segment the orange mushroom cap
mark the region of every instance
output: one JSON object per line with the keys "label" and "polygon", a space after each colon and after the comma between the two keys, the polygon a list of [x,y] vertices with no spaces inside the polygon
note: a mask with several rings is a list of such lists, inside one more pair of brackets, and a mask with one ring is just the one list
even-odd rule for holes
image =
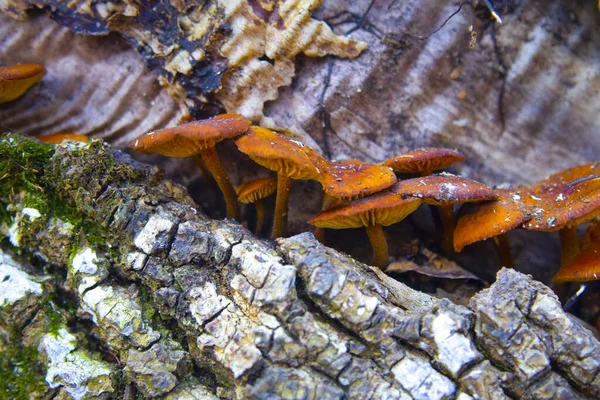
{"label": "orange mushroom cap", "polygon": [[505,233],[510,230],[515,229],[532,218],[526,206],[521,200],[522,196],[520,192],[506,189],[499,189],[495,191],[499,196],[498,200],[483,203],[478,205],[478,209],[474,212],[462,216],[456,225],[453,238],[455,251],[459,252],[467,245]]}
{"label": "orange mushroom cap", "polygon": [[40,136],[37,137],[37,139],[45,143],[59,143],[65,140],[72,140],[82,142],[88,142],[88,137],[84,135],[71,133],[63,133],[59,134],[55,134]]}
{"label": "orange mushroom cap", "polygon": [[589,163],[570,168],[556,173],[541,181],[531,186],[531,191],[534,195],[552,192],[560,193],[564,189],[570,184],[575,181],[592,175],[600,174],[600,163]]}
{"label": "orange mushroom cap", "polygon": [[580,251],[569,263],[562,267],[553,278],[552,282],[556,283],[571,282],[579,282],[596,280],[600,279],[600,240],[598,239],[591,242]]}
{"label": "orange mushroom cap", "polygon": [[432,171],[446,168],[450,165],[463,160],[467,158],[461,153],[456,150],[439,148],[424,148],[408,152],[384,161],[384,164],[399,173],[417,173],[425,171]]}
{"label": "orange mushroom cap", "polygon": [[321,180],[321,183],[326,194],[332,197],[350,200],[366,196],[383,190],[391,186],[398,181],[394,173],[389,167],[365,163],[359,160],[344,160],[331,162],[329,166],[325,171]]}
{"label": "orange mushroom cap", "polygon": [[19,97],[33,85],[39,81],[46,74],[46,70],[44,66],[39,64],[20,64],[1,68],[0,69],[0,103],[11,101]]}
{"label": "orange mushroom cap", "polygon": [[245,204],[250,204],[270,196],[276,191],[277,185],[277,181],[272,178],[260,178],[251,181],[245,182],[236,188],[236,193],[238,196],[238,201]]}
{"label": "orange mushroom cap", "polygon": [[403,199],[403,198],[390,191],[387,190],[367,197],[342,204],[321,212],[309,221],[310,224],[322,228],[340,229],[357,228],[368,226],[379,225],[388,226],[399,222],[418,208],[422,202],[420,199],[411,197]]}
{"label": "orange mushroom cap", "polygon": [[320,167],[327,164],[327,161],[318,155],[315,151],[299,142],[288,139],[283,136],[264,128],[252,126],[244,136],[236,140],[236,144],[241,152],[245,153],[255,162],[267,168],[290,178],[298,180],[318,180],[321,176],[323,172]]}
{"label": "orange mushroom cap", "polygon": [[206,120],[190,122],[173,127],[150,132],[140,137],[130,144],[131,149],[144,154],[149,154],[158,153],[166,156],[175,157],[188,157],[197,154],[202,150],[212,147],[217,143],[225,139],[235,138],[245,132],[250,127],[251,122],[240,115],[234,114],[223,114]]}
{"label": "orange mushroom cap", "polygon": [[[555,180],[550,184],[543,186],[539,184],[534,185],[532,190],[538,195],[529,195],[533,199],[538,200],[538,206],[533,213],[533,219],[522,226],[527,230],[546,231],[554,231],[575,226],[600,215],[600,179],[593,174],[591,179],[583,178],[578,178],[570,183]],[[575,176],[570,173],[569,178]]]}
{"label": "orange mushroom cap", "polygon": [[495,191],[491,188],[478,182],[462,177],[450,174],[445,173],[437,175],[432,175],[419,178],[415,178],[401,181],[392,186],[391,190],[404,197],[415,197],[423,199],[423,202],[434,205],[439,205],[460,204],[468,202],[473,202],[489,200],[496,200],[498,196]]}

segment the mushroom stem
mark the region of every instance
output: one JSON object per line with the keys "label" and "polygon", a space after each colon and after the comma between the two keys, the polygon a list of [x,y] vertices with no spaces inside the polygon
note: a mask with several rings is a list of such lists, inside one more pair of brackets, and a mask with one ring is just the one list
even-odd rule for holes
{"label": "mushroom stem", "polygon": [[388,264],[388,259],[389,255],[387,242],[381,224],[376,224],[374,225],[366,226],[365,228],[371,244],[373,251],[373,259],[372,264],[382,269]]}
{"label": "mushroom stem", "polygon": [[203,175],[206,180],[214,179],[213,175],[210,172],[206,166],[205,162],[203,161],[201,156],[197,154],[192,157],[196,166],[198,166],[202,171]]}
{"label": "mushroom stem", "polygon": [[[316,227],[315,227],[313,231],[313,234],[316,240],[318,240],[320,243],[325,244],[325,232],[324,228]],[[328,204],[333,200],[331,196],[324,192],[322,200],[321,211],[325,210],[328,208]]]}
{"label": "mushroom stem", "polygon": [[501,266],[514,269],[514,262],[511,251],[507,235],[504,233],[497,236],[493,237],[494,244],[500,261]]}
{"label": "mushroom stem", "polygon": [[234,219],[239,219],[238,212],[237,196],[225,170],[224,170],[220,161],[215,147],[210,147],[200,151],[200,154],[206,166],[213,176],[224,196],[227,210],[227,218]]}
{"label": "mushroom stem", "polygon": [[440,205],[440,214],[444,225],[445,237],[442,246],[444,250],[449,251],[453,251],[453,232],[456,224],[454,212],[453,205]]}
{"label": "mushroom stem", "polygon": [[261,232],[262,232],[264,223],[265,215],[265,209],[264,204],[262,199],[258,199],[254,204],[255,204],[257,219],[255,232],[257,236],[260,236]]}
{"label": "mushroom stem", "polygon": [[286,229],[288,213],[288,209],[289,195],[291,187],[291,178],[278,173],[277,184],[277,190],[275,210],[273,229],[272,237],[273,239],[284,236]]}
{"label": "mushroom stem", "polygon": [[579,250],[579,239],[577,233],[576,226],[566,226],[559,231],[559,235],[561,244],[561,265],[564,266],[573,259]]}

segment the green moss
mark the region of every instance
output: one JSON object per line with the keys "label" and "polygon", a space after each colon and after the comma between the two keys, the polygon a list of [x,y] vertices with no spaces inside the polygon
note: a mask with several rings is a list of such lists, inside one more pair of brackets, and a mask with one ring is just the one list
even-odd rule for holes
{"label": "green moss", "polygon": [[54,153],[54,146],[49,144],[45,144],[23,136],[11,134],[0,134],[0,180],[3,188],[8,188],[12,182],[15,186],[23,186],[28,192],[42,192],[43,188],[38,183],[43,168]]}
{"label": "green moss", "polygon": [[[44,192],[44,187],[39,184],[43,168],[54,153],[54,146],[41,143],[23,136],[11,134],[0,134],[0,199],[10,204],[10,199],[22,191],[25,191],[31,194],[31,205],[37,208],[41,206],[48,206],[42,201],[45,197]],[[9,217],[8,212],[3,206],[0,210],[0,218],[7,221]]]}
{"label": "green moss", "polygon": [[30,399],[34,394],[41,395],[47,390],[47,386],[44,380],[45,372],[41,364],[37,361],[39,357],[37,349],[33,347],[25,347],[20,345],[17,334],[12,334],[9,343],[2,343],[2,350],[0,353],[0,398],[21,400],[20,399]]}

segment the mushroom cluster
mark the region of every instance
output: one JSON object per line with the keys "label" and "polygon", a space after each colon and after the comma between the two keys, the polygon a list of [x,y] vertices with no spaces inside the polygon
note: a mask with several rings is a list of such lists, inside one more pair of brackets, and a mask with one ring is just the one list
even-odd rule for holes
{"label": "mushroom cluster", "polygon": [[[421,149],[405,153],[385,161],[379,165],[366,163],[359,160],[328,161],[308,146],[267,129],[251,125],[250,121],[239,115],[223,114],[204,121],[195,121],[145,134],[129,145],[136,151],[176,157],[195,157],[199,164],[203,161],[216,180],[226,200],[228,218],[239,219],[237,203],[254,203],[257,210],[257,234],[261,234],[265,214],[262,199],[276,193],[272,238],[285,236],[291,180],[315,180],[321,184],[324,195],[322,210],[308,222],[319,229],[365,228],[373,249],[373,264],[383,268],[388,264],[388,249],[383,228],[401,221],[423,204],[438,207],[445,235],[443,249],[460,252],[465,246],[481,240],[493,238],[500,252],[503,265],[513,267],[505,232],[517,228],[532,230],[561,231],[563,266],[569,266],[579,248],[576,225],[600,215],[600,164],[587,164],[560,172],[532,186],[512,189],[493,189],[473,180],[443,172],[435,175],[431,174],[465,158],[460,152],[448,149]],[[256,163],[277,174],[276,179],[270,177],[242,183],[235,191],[220,163],[216,151],[217,142],[234,138],[237,148]],[[600,240],[595,240],[577,257],[590,262],[596,258]],[[456,223],[455,206],[474,202],[480,205],[474,212],[464,214]],[[574,268],[579,279],[597,277],[598,271],[590,273]],[[399,180],[396,174],[410,174],[417,177]],[[556,279],[564,280],[565,273],[562,269]]]}

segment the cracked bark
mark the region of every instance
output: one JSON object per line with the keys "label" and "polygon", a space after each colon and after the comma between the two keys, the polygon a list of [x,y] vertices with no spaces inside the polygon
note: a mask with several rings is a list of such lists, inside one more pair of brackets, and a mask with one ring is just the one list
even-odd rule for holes
{"label": "cracked bark", "polygon": [[[50,391],[66,398],[102,398],[130,396],[134,386],[144,397],[187,398],[284,398],[288,399],[347,398],[489,398],[587,398],[600,396],[600,344],[593,335],[563,312],[554,294],[545,286],[513,270],[500,270],[496,284],[476,295],[467,308],[413,290],[379,272],[317,242],[307,233],[274,242],[260,240],[235,222],[210,220],[199,212],[184,189],[164,179],[158,168],[140,164],[98,140],[87,144],[63,143],[37,173],[44,196],[60,198],[69,208],[69,215],[52,208],[33,207],[30,192],[3,190],[2,206],[10,211],[1,231],[16,248],[3,243],[0,267],[0,344],[3,350],[17,345],[38,350],[48,386],[33,392],[39,398]],[[82,219],[74,224],[73,214]]]}

